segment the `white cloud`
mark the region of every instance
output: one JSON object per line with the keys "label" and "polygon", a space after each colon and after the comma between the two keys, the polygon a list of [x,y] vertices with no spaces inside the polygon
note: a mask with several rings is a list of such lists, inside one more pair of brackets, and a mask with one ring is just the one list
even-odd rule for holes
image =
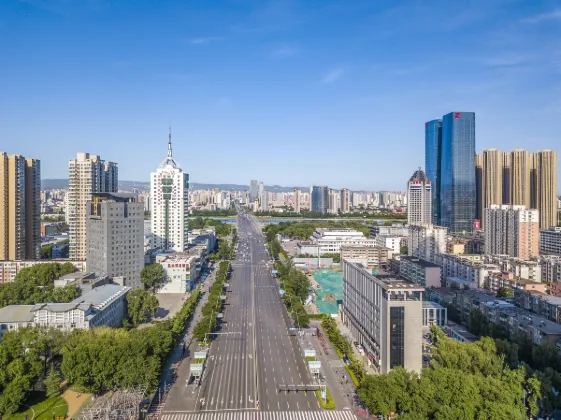
{"label": "white cloud", "polygon": [[295,47],[288,45],[282,45],[272,50],[270,54],[272,58],[277,59],[283,59],[291,57],[298,53],[298,51]]}
{"label": "white cloud", "polygon": [[192,38],[188,40],[188,43],[192,45],[204,45],[209,44],[214,41],[218,39],[217,37],[200,37],[196,38]]}
{"label": "white cloud", "polygon": [[345,70],[341,68],[335,68],[330,71],[326,74],[324,76],[321,80],[322,85],[323,84],[330,84],[335,82],[341,78],[344,74]]}
{"label": "white cloud", "polygon": [[530,23],[539,23],[544,21],[555,20],[561,20],[561,9],[557,9],[552,11],[534,16],[530,18],[524,19],[523,18],[523,22]]}

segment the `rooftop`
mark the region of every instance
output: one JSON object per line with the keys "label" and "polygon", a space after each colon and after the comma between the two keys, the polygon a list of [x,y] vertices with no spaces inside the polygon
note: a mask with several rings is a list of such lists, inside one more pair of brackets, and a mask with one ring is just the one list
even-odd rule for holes
{"label": "rooftop", "polygon": [[30,322],[32,322],[34,317],[31,311],[34,305],[10,305],[0,309],[0,323]]}
{"label": "rooftop", "polygon": [[440,268],[440,266],[431,262],[412,256],[401,256],[400,259],[401,260],[407,261],[415,264],[420,266],[424,268]]}
{"label": "rooftop", "polygon": [[431,301],[424,300],[422,303],[423,310],[424,309],[444,309],[441,305],[435,302]]}
{"label": "rooftop", "polygon": [[97,309],[101,310],[108,304],[118,297],[126,293],[131,289],[129,287],[111,284],[100,286],[95,288],[76,299],[71,302],[73,304],[78,304],[85,303],[93,305]]}

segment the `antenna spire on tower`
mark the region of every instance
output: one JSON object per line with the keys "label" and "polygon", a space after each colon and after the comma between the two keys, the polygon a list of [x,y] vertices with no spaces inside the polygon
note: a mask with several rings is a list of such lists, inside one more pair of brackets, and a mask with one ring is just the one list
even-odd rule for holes
{"label": "antenna spire on tower", "polygon": [[172,153],[171,136],[171,125],[169,125],[169,133],[168,148],[168,152],[167,156],[170,157],[172,157]]}

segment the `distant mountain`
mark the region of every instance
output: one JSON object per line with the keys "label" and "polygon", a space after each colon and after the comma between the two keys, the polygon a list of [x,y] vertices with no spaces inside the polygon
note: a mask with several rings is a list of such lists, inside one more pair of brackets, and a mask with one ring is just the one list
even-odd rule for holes
{"label": "distant mountain", "polygon": [[[194,183],[190,183],[191,189],[211,189],[218,188],[219,190],[242,191],[250,190],[248,185],[230,184],[216,184]],[[60,189],[64,189],[68,188],[68,179],[42,179],[42,190]],[[133,181],[119,181],[119,189],[125,191],[132,191],[133,187],[139,190],[149,190],[149,182]],[[309,187],[285,187],[277,185],[265,186],[265,189],[270,192],[291,192],[295,188],[299,188],[305,192]]]}

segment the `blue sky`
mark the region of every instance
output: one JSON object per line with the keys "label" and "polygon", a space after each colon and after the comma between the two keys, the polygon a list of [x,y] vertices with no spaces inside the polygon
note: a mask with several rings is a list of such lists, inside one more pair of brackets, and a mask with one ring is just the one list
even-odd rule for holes
{"label": "blue sky", "polygon": [[166,154],[168,123],[172,123],[174,155],[195,182],[247,184],[253,177],[269,184],[292,185],[326,184],[334,188],[369,189],[401,189],[417,167],[424,165],[424,122],[452,111],[476,112],[476,149],[490,148],[557,149],[561,143],[561,1],[466,0],[462,1],[322,0],[281,1],[141,0],[1,0],[0,13],[0,150],[41,159],[43,178],[67,178],[67,160],[83,150],[119,163],[121,180],[145,180]]}

